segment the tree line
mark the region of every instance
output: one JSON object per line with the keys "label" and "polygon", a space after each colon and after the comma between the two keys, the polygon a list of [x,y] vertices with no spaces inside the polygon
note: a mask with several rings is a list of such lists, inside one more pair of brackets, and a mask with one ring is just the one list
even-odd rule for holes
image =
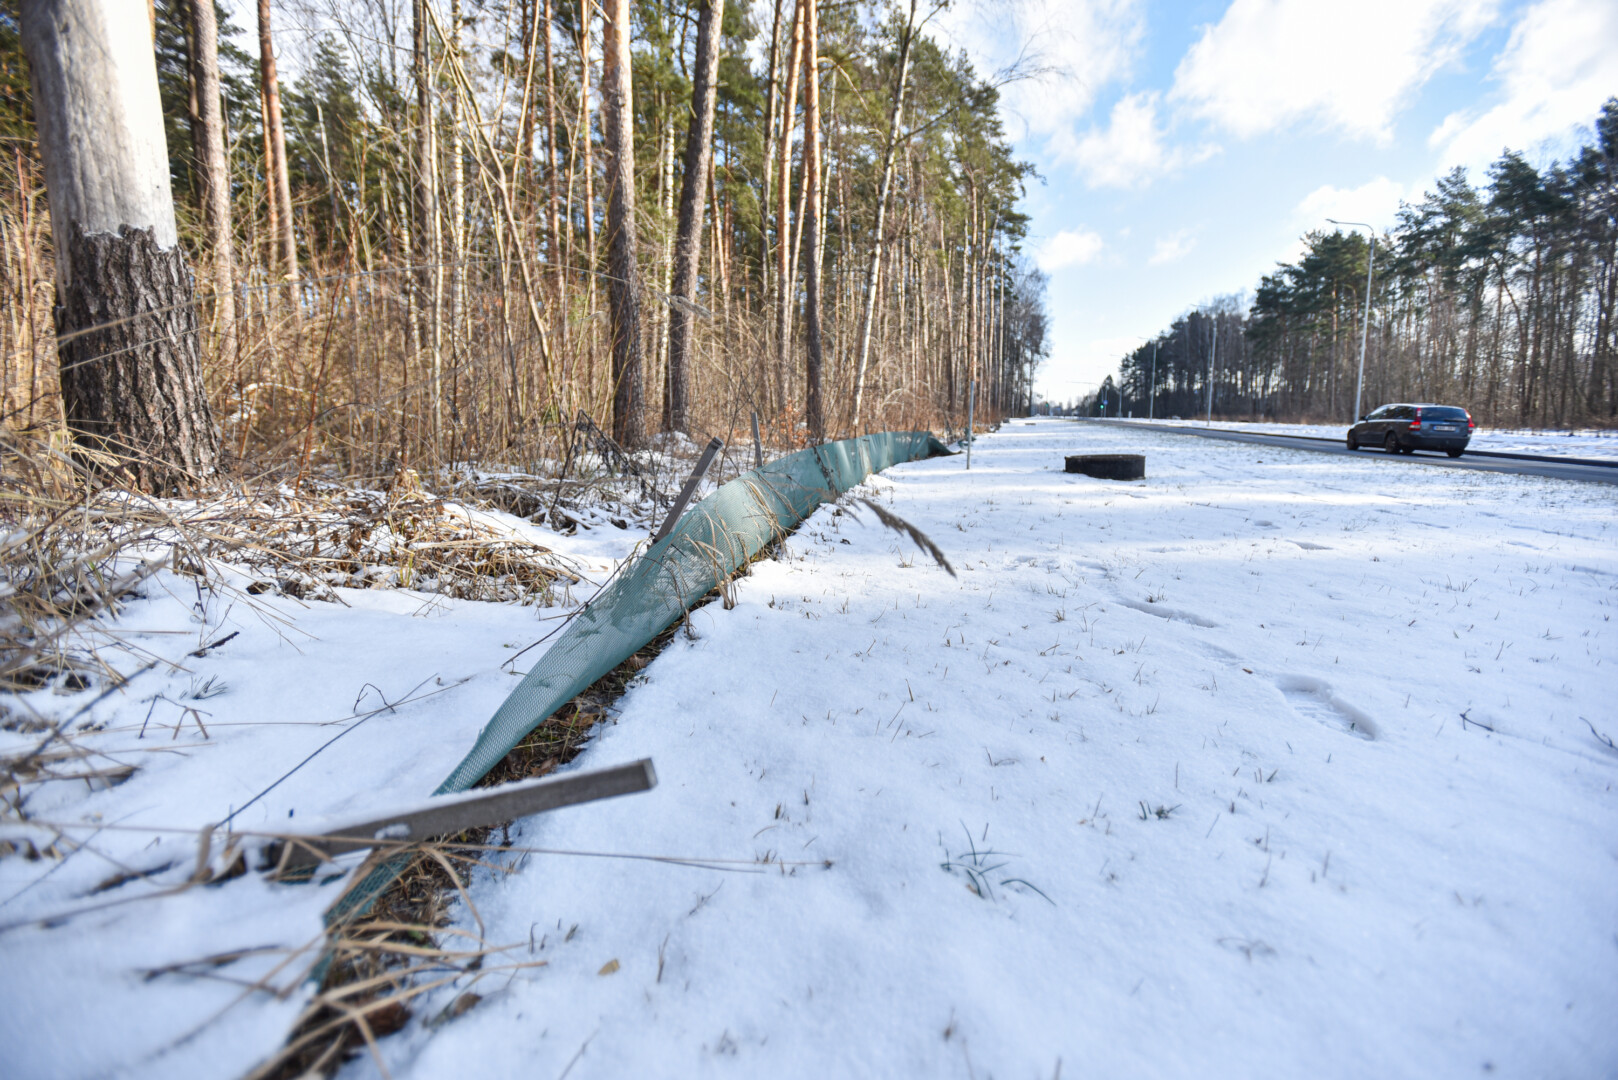
{"label": "tree line", "polygon": [[[535,461],[555,454],[581,409],[634,449],[660,431],[735,437],[754,411],[777,444],[796,445],[882,427],[961,427],[972,381],[980,418],[1026,409],[1045,343],[1044,279],[1020,253],[1027,220],[1015,209],[1030,167],[1015,160],[998,118],[998,87],[928,33],[936,8],[910,0],[277,0],[258,0],[251,36],[210,0],[153,0],[147,7],[177,236],[195,274],[197,363],[225,456],[361,475],[467,460]],[[59,365],[61,228],[53,224],[23,41],[31,13],[60,5],[113,7],[124,0],[0,0],[0,132],[13,158],[0,181],[0,274],[7,315],[0,323],[0,409],[9,425],[77,424]],[[295,42],[297,78],[284,84],[275,58]],[[111,363],[80,353],[76,369]]]}
{"label": "tree line", "polygon": [[[1483,425],[1561,427],[1618,424],[1618,97],[1603,106],[1590,141],[1569,159],[1538,169],[1519,152],[1507,150],[1488,170],[1484,185],[1474,185],[1463,168],[1452,169],[1419,203],[1402,205],[1393,228],[1371,240],[1356,230],[1310,231],[1302,258],[1263,277],[1251,298],[1223,297],[1189,312],[1122,359],[1118,377],[1084,404],[1092,412],[1106,393],[1139,416],[1205,416],[1210,404],[1216,417],[1347,422],[1354,410],[1362,336],[1365,343],[1363,411],[1387,401],[1430,401],[1463,406]],[[1371,272],[1369,322],[1364,314],[1368,268]]]}

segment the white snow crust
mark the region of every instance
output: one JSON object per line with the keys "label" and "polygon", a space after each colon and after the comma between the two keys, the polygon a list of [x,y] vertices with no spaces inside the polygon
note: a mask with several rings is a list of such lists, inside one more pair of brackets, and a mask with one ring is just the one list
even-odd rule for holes
{"label": "white snow crust", "polygon": [[[1612,488],[1336,458],[1047,420],[1015,423],[978,442],[970,474],[959,457],[896,467],[864,487],[943,546],[960,574],[954,580],[873,519],[822,508],[786,548],[739,583],[735,609],[709,604],[645,674],[579,767],[654,757],[662,785],[652,793],[530,820],[512,829],[514,845],[755,862],[710,869],[578,856],[515,855],[471,889],[490,936],[548,967],[476,982],[482,1003],[449,1024],[414,1025],[383,1048],[393,1076],[1015,1076],[1595,1076],[1617,1069],[1618,756],[1591,733],[1615,729],[1612,614],[1618,595]],[[1080,451],[1146,453],[1148,480],[1126,485],[1062,474],[1062,455]]]}
{"label": "white snow crust", "polygon": [[[1045,418],[1013,422],[976,442],[970,473],[960,457],[897,466],[859,489],[936,540],[959,572],[954,579],[852,500],[819,510],[780,551],[736,583],[734,608],[709,603],[638,678],[574,769],[654,758],[658,789],[516,822],[511,844],[570,853],[511,852],[475,873],[469,893],[489,942],[545,967],[474,972],[412,1004],[416,1018],[378,1045],[391,1076],[1300,1076],[1605,1076],[1618,1070],[1618,759],[1613,663],[1618,551],[1612,486],[1416,466],[1379,455],[1360,460]],[[237,816],[239,828],[274,830],[414,801],[447,773],[538,650],[502,663],[555,626],[561,610],[447,601],[401,591],[339,591],[350,607],[259,596],[261,610],[229,609],[166,572],[116,623],[136,669],[150,654],[172,659],[85,713],[105,730],[82,741],[138,771],[118,787],[48,784],[27,807],[35,818],[108,824],[67,860],[0,858],[0,925],[117,902],[58,922],[0,930],[0,1039],[8,1077],[239,1075],[275,1050],[309,991],[286,974],[305,964],[338,884],[270,885],[257,873],[163,897],[196,863],[195,830],[239,808],[339,733],[346,733]],[[601,580],[634,537],[611,528],[569,539],[521,526]],[[1121,484],[1062,473],[1065,453],[1144,452],[1148,479]],[[42,691],[27,704],[48,719],[72,713],[96,695]],[[256,946],[266,950],[217,966],[150,971]],[[187,652],[235,628],[241,636],[199,659]],[[451,1020],[444,1008],[467,989],[483,999]],[[115,874],[174,866],[92,894]],[[363,1052],[343,1075],[380,1075]],[[3,731],[7,753],[41,736]],[[414,702],[356,720],[418,687]],[[205,709],[206,739],[182,711]],[[212,677],[225,693],[186,697]]]}

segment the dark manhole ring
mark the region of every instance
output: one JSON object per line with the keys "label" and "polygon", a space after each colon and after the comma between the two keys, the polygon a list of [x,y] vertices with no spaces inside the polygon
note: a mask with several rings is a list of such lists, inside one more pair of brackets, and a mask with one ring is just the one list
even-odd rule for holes
{"label": "dark manhole ring", "polygon": [[1070,455],[1065,458],[1065,469],[1067,473],[1081,474],[1103,479],[1124,480],[1144,479],[1145,473],[1145,455],[1123,454],[1087,454],[1083,455]]}

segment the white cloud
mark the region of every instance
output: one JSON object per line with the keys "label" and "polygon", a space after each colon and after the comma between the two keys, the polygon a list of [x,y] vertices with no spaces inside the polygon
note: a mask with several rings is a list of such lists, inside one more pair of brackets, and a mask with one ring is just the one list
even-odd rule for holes
{"label": "white cloud", "polygon": [[1170,236],[1161,238],[1156,241],[1154,253],[1148,260],[1148,265],[1155,266],[1167,264],[1178,260],[1188,254],[1196,245],[1195,238],[1191,236],[1189,230],[1181,230]]}
{"label": "white cloud", "polygon": [[1528,9],[1514,27],[1507,45],[1495,59],[1492,74],[1502,87],[1503,99],[1491,108],[1453,113],[1430,135],[1429,144],[1439,149],[1446,165],[1461,164],[1481,167],[1496,159],[1504,147],[1525,151],[1544,141],[1567,136],[1578,125],[1591,122],[1607,97],[1618,92],[1618,7],[1609,0],[1544,0]]}
{"label": "white cloud", "polygon": [[1104,245],[1100,234],[1081,228],[1061,231],[1048,239],[1035,254],[1036,263],[1043,272],[1050,273],[1072,266],[1086,264],[1095,260],[1101,252]]}
{"label": "white cloud", "polygon": [[1207,28],[1179,64],[1170,97],[1193,113],[1245,138],[1314,120],[1357,137],[1388,141],[1393,117],[1428,78],[1458,57],[1463,47],[1494,19],[1496,0],[1362,0],[1354,5],[1328,4],[1315,0],[1234,0],[1218,24]]}
{"label": "white cloud", "polygon": [[1144,0],[970,0],[942,11],[933,26],[943,42],[966,51],[982,77],[991,79],[1014,67],[1034,76],[1008,83],[1002,90],[1002,111],[1017,134],[1024,132],[1047,136],[1070,132],[1074,124],[1089,112],[1097,94],[1112,82],[1124,78],[1141,44],[1145,29]]}
{"label": "white cloud", "polygon": [[1157,120],[1158,96],[1154,93],[1135,93],[1120,99],[1112,108],[1106,129],[1094,129],[1076,139],[1059,135],[1051,145],[1056,158],[1076,163],[1091,187],[1132,187],[1146,183],[1179,167],[1187,157],[1183,151],[1169,148]]}
{"label": "white cloud", "polygon": [[1419,187],[1413,190],[1385,177],[1378,177],[1355,188],[1341,188],[1328,184],[1315,189],[1300,201],[1294,211],[1294,224],[1301,230],[1334,228],[1326,219],[1363,222],[1371,225],[1380,231],[1392,227],[1401,201],[1419,200],[1422,194]]}

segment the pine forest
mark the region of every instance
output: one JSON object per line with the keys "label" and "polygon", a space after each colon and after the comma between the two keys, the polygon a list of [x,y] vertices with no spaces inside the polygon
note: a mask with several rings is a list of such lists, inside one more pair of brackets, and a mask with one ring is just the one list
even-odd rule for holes
{"label": "pine forest", "polygon": [[[1198,306],[1122,358],[1119,375],[1082,403],[1082,411],[1096,411],[1106,398],[1120,414],[1332,422],[1351,421],[1364,341],[1364,409],[1389,401],[1453,402],[1466,406],[1478,423],[1504,427],[1611,426],[1618,422],[1618,97],[1605,104],[1590,141],[1570,160],[1537,169],[1520,151],[1505,151],[1479,186],[1460,168],[1440,178],[1420,202],[1403,205],[1393,230],[1374,239],[1353,228],[1308,233],[1298,262],[1280,265],[1248,296],[1228,296]],[[1368,271],[1371,302],[1367,320],[1365,300]]]}
{"label": "pine forest", "polygon": [[[928,34],[936,3],[826,3],[821,0],[645,0],[597,5],[570,0],[279,0],[230,10],[191,0],[155,0],[151,13],[175,215],[196,283],[201,370],[225,457],[264,470],[374,478],[468,462],[532,463],[560,457],[582,415],[630,451],[653,444],[661,431],[745,441],[755,412],[766,445],[786,448],[869,430],[934,427],[944,432],[1027,408],[1045,343],[1042,276],[1019,250],[1026,223],[1015,207],[1030,170],[1014,158],[997,115],[998,87]],[[0,71],[7,167],[0,176],[0,271],[6,317],[0,325],[0,403],[12,428],[55,428],[63,418],[53,315],[51,228],[15,0],[0,1]]]}

